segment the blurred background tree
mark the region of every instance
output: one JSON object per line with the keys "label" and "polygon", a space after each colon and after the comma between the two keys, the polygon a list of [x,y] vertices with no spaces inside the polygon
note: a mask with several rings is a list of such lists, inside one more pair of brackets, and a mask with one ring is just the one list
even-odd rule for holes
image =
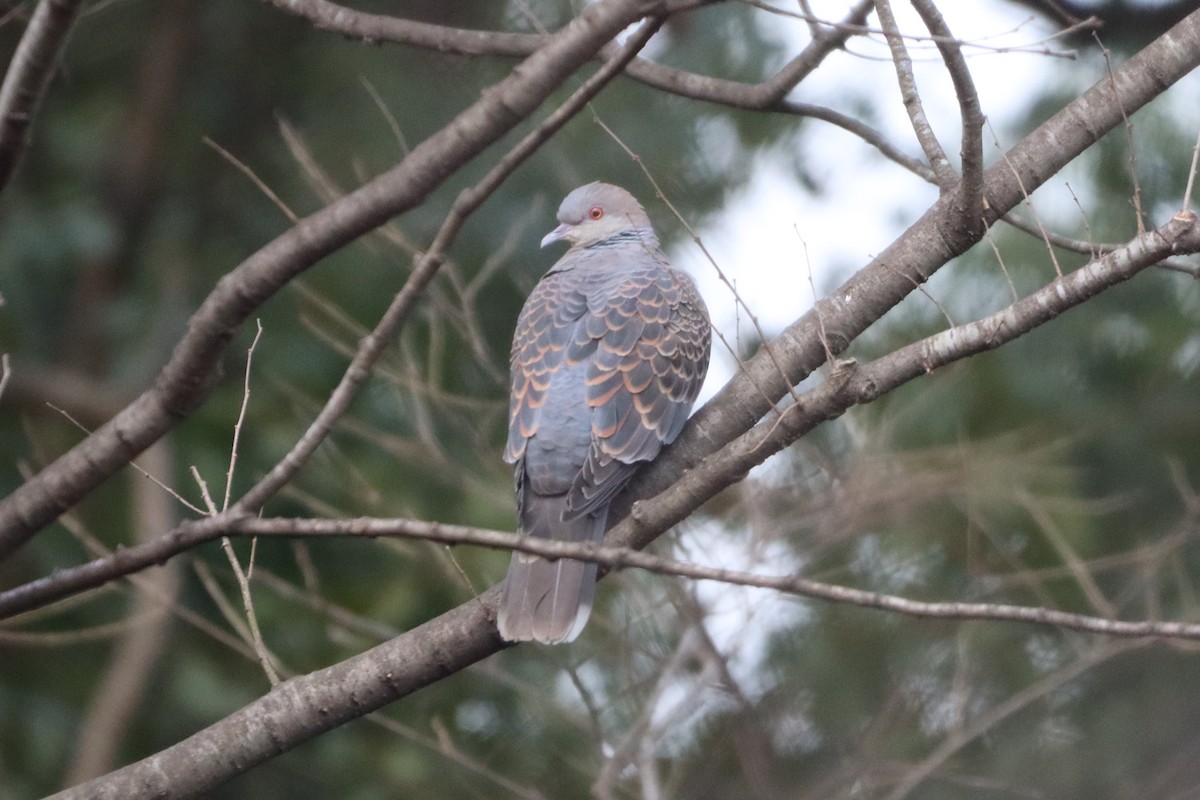
{"label": "blurred background tree", "polygon": [[[220,797],[743,797],[1184,797],[1199,791],[1200,671],[1191,646],[984,622],[938,623],[709,584],[625,572],[606,582],[589,632],[570,649],[515,648],[269,762],[220,788]],[[18,173],[0,197],[0,351],[13,355],[13,377],[0,404],[0,492],[5,495],[111,415],[154,378],[199,302],[231,267],[303,216],[389,167],[511,69],[513,61],[347,41],[264,4],[164,0],[158,4],[98,3],[83,7]],[[659,548],[692,560],[782,571],[923,598],[1023,603],[1125,618],[1196,619],[1198,422],[1200,296],[1192,276],[1158,269],[1008,346],[909,385],[816,431],[710,503]],[[682,262],[689,239],[605,125],[647,165],[683,218],[701,231],[758,186],[765,163],[787,164],[782,180],[818,203],[828,188],[801,142],[830,132],[820,121],[694,102],[620,79],[505,183],[467,223],[414,318],[318,455],[267,508],[273,516],[401,516],[512,530],[511,477],[501,461],[509,336],[522,299],[556,255],[535,250],[566,190],[597,177],[635,190]],[[7,622],[0,629],[0,796],[37,797],[158,751],[260,696],[270,687],[249,643],[236,580],[224,552],[212,544],[134,579]],[[465,167],[419,207],[325,259],[262,308],[233,492],[243,491],[288,450],[338,380],[353,349],[401,285],[459,190],[478,180],[489,163]],[[505,554],[403,540],[258,541],[252,575],[257,620],[286,677],[334,663],[462,603],[503,575]],[[1059,197],[1043,211],[1078,237],[1120,243],[1136,233],[1131,197],[1159,223],[1178,206],[1197,117],[1166,101],[1140,114],[1133,132],[1114,131],[1071,168],[1086,227]],[[1000,227],[850,349],[862,360],[1004,303],[1054,277],[1047,246],[1026,234]],[[0,565],[4,589],[169,529],[192,512],[128,469]],[[1121,22],[1069,40],[1081,58],[1046,60],[1057,80],[1008,88],[1013,141],[1105,73],[1100,44],[1117,64],[1193,9],[1195,3],[977,3],[966,6],[1033,7],[1044,30],[1086,14]],[[747,3],[724,3],[671,20],[646,55],[661,63],[737,80],[760,81],[794,56],[806,27]],[[253,329],[237,337],[213,398],[143,458],[144,466],[194,505],[203,505],[192,467],[221,498]],[[576,13],[569,2],[360,3],[359,10],[483,30],[554,31]],[[874,125],[899,108],[894,87],[849,84],[854,96],[879,99],[854,111]],[[32,5],[0,10],[0,53],[12,53]],[[875,156],[845,167],[843,180],[863,179],[887,163]],[[865,213],[910,218],[922,209],[880,206]],[[839,282],[837,267],[815,266],[823,289]],[[757,346],[754,335],[732,338],[746,354]],[[1085,258],[1056,252],[1064,272]],[[722,262],[736,281],[750,264]]]}

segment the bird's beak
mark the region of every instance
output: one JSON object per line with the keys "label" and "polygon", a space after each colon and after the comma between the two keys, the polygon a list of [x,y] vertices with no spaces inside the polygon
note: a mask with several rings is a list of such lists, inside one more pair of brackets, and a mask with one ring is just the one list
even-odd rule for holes
{"label": "bird's beak", "polygon": [[546,235],[541,241],[540,246],[543,248],[554,242],[567,239],[572,226],[567,223],[562,223],[557,227]]}

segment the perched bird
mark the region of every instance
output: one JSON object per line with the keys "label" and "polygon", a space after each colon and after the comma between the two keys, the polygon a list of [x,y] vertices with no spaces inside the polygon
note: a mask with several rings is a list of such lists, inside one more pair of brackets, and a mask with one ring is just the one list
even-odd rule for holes
{"label": "perched bird", "polygon": [[[644,209],[626,190],[597,181],[573,190],[562,203],[556,216],[561,223],[541,241],[542,246],[564,239],[572,246],[535,286],[519,315],[511,351],[510,428],[504,459],[514,464],[519,530],[522,535],[565,541],[603,541],[610,503],[643,463],[653,460],[681,431],[704,380],[710,357],[711,331],[707,310],[690,277],[669,265]],[[514,551],[498,615],[499,633],[508,641],[568,642],[580,633],[591,611],[597,565],[566,559],[552,560]]]}

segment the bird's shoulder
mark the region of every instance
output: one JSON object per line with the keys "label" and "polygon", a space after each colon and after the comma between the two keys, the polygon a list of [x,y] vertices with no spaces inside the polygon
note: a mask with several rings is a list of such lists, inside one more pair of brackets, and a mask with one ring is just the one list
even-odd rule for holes
{"label": "bird's shoulder", "polygon": [[[642,323],[652,323],[672,329],[683,328],[689,338],[699,339],[708,332],[708,313],[700,293],[689,275],[671,265],[656,243],[632,241],[604,248],[572,248],[542,277],[528,297],[518,319],[512,350],[514,366],[558,358],[573,340],[578,348],[587,341],[611,336],[631,319],[639,320],[638,333]],[[625,330],[626,338],[634,331]]]}

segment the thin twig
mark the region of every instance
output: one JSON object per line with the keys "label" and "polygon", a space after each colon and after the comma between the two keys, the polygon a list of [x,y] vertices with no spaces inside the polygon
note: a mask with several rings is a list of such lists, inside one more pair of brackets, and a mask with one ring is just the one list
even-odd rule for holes
{"label": "thin twig", "polygon": [[[263,670],[273,687],[281,681],[275,666],[276,659],[266,647],[256,615],[250,583],[250,578],[253,568],[257,539],[251,539],[251,553],[246,570],[243,569],[228,537],[222,537],[221,544],[239,587],[244,611],[249,629],[250,640]],[[250,378],[253,355],[263,332],[261,321],[256,319],[256,333],[247,353],[242,401],[235,425],[222,507],[222,511],[228,510],[232,486],[239,450],[240,436],[249,402],[251,382]]]}
{"label": "thin twig", "polygon": [[[924,35],[906,33],[905,37],[915,42],[951,43],[992,54],[1027,53],[1074,60],[1079,54],[1073,49],[1055,51],[1045,47],[1047,43],[1066,38],[1074,33],[1099,27],[1101,21],[1096,16],[1083,20],[1075,21],[1070,25],[1038,40],[1023,44],[1006,46],[984,44],[985,39],[995,38],[1017,32],[1023,26],[1019,26],[971,41],[958,39],[948,33]],[[813,14],[810,9],[804,8],[799,12],[771,5],[763,0],[740,0],[746,4],[770,13],[805,21],[814,26],[829,25],[824,19]],[[853,32],[860,35],[877,34],[887,35],[885,30],[867,25],[853,27]]]}
{"label": "thin twig", "polygon": [[1082,558],[1074,550],[1058,525],[1047,510],[1043,507],[1024,489],[1019,489],[1017,499],[1028,512],[1059,555],[1096,613],[1101,616],[1114,617],[1117,613],[1116,607],[1104,594]]}
{"label": "thin twig", "polygon": [[1019,300],[1019,294],[1005,263],[1004,258],[990,228],[985,234],[985,238],[994,255],[1009,288],[1012,302]]}
{"label": "thin twig", "polygon": [[1194,145],[1182,204],[1182,208],[1185,212],[1190,209],[1191,197],[1197,173],[1198,161],[1200,158],[1200,129],[1198,129],[1196,141]]}
{"label": "thin twig", "polygon": [[453,765],[495,783],[499,787],[517,797],[527,800],[545,800],[545,796],[533,788],[517,783],[502,772],[465,753],[453,743],[444,727],[435,718],[433,722],[437,736],[431,737],[380,712],[366,716],[369,721],[394,734],[400,736],[444,757]]}
{"label": "thin twig", "polygon": [[1123,637],[1156,636],[1200,640],[1200,623],[1149,620],[1126,621],[1043,608],[990,603],[952,602],[943,603],[918,601],[893,595],[840,586],[789,575],[772,576],[682,562],[627,548],[535,539],[507,532],[403,519],[323,519],[247,518],[232,521],[226,533],[244,536],[306,536],[403,536],[456,544],[472,544],[506,550],[518,550],[550,558],[566,557],[598,563],[613,569],[636,568],[660,574],[775,590],[788,594],[894,612],[921,618],[991,620],[1053,625],[1074,630]]}
{"label": "thin twig", "polygon": [[72,630],[56,631],[26,631],[0,630],[0,644],[15,647],[67,647],[86,642],[101,641],[116,638],[131,629],[135,629],[143,626],[160,616],[160,612],[151,610],[140,612],[113,622],[81,627]]}
{"label": "thin twig", "polygon": [[[215,575],[207,562],[198,558],[193,564],[193,570],[205,591],[216,607],[220,614],[234,631],[239,639],[253,650],[252,635],[245,621],[225,595]],[[256,652],[254,658],[259,659]]]}
{"label": "thin twig", "polygon": [[[169,494],[182,505],[194,512],[202,514],[203,510],[186,499],[174,489],[146,469],[136,460],[130,460],[129,465],[139,472],[147,479]],[[93,432],[69,412],[64,409],[49,402],[45,402],[47,407],[59,414],[81,431],[89,435]]]}
{"label": "thin twig", "polygon": [[298,223],[300,219],[282,199],[247,165],[209,137],[203,136],[202,142],[216,151],[219,155],[249,178],[258,189],[279,208],[292,224]]}
{"label": "thin twig", "polygon": [[[550,558],[569,558],[599,563],[611,569],[635,568],[666,575],[767,589],[798,596],[894,612],[919,618],[1004,621],[1040,624],[1117,637],[1156,637],[1200,640],[1200,623],[1152,620],[1118,620],[1039,607],[977,602],[925,602],[883,593],[825,583],[791,575],[772,576],[689,563],[660,557],[630,548],[536,539],[507,532],[415,520],[370,518],[340,519],[241,518],[224,516],[212,519],[212,528],[192,527],[176,541],[185,549],[222,535],[235,536],[298,538],[347,537],[394,537],[415,538],[454,544],[470,544],[505,550],[518,550]],[[0,616],[6,612],[0,595]]]}
{"label": "thin twig", "polygon": [[[1078,239],[1054,232],[1043,227],[1040,222],[1032,223],[1013,213],[1003,216],[1003,221],[1020,231],[1059,248],[1095,257],[1116,251],[1123,245],[1115,243],[1096,243],[1089,240]],[[1200,265],[1189,263],[1185,259],[1173,258],[1165,258],[1155,266],[1159,268],[1188,275],[1194,278],[1200,278]]]}
{"label": "thin twig", "polygon": [[[1029,209],[1037,228],[1037,234],[1046,246],[1048,255],[1054,267],[1056,276],[1061,278],[1064,274],[1053,246],[1053,237],[1045,228],[1033,205],[1030,193],[1020,172],[1008,157],[1008,153],[1001,150],[1003,162],[1010,170],[1019,187],[1024,203]],[[999,142],[989,122],[988,127],[994,143],[998,146]],[[1019,221],[1010,223],[1025,230]],[[1016,216],[1013,220],[1020,220]]]}
{"label": "thin twig", "polygon": [[364,76],[360,76],[360,80],[366,90],[387,123],[398,145],[403,156],[407,156],[411,149],[395,116],[387,106],[384,100],[372,83]]}
{"label": "thin twig", "polygon": [[[1146,230],[1145,217],[1142,206],[1142,191],[1136,153],[1136,143],[1134,138],[1132,122],[1121,101],[1118,94],[1114,91],[1115,96],[1123,118],[1123,129],[1125,133],[1128,150],[1127,164],[1129,168],[1131,182],[1133,186],[1133,194],[1131,200],[1135,213],[1137,233],[1142,233]],[[1113,80],[1113,69],[1111,59],[1111,53],[1101,40],[1098,32],[1093,31],[1092,36],[1104,58],[1110,82]]]}
{"label": "thin twig", "polygon": [[229,463],[226,474],[226,483],[221,511],[226,511],[229,507],[233,480],[239,452],[240,437],[249,402],[251,382],[250,378],[253,355],[262,335],[263,331],[261,320],[256,319],[256,332],[247,352],[247,359],[244,374],[244,382],[241,406],[234,426]]}

